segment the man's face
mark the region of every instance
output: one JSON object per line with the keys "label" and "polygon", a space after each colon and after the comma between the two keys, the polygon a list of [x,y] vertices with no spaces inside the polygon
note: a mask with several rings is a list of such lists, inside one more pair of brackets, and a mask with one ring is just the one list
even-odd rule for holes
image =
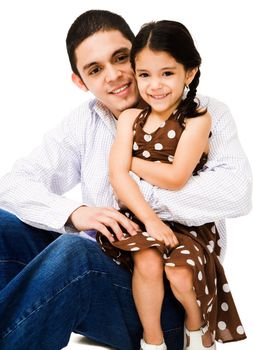
{"label": "man's face", "polygon": [[73,74],[73,81],[83,90],[88,90],[97,98],[117,117],[120,113],[126,109],[136,105],[139,97],[136,82],[133,71],[130,64],[129,55],[131,47],[131,42],[127,39],[118,30],[100,31],[85,39],[77,48],[75,52],[77,60],[77,68],[83,81]]}

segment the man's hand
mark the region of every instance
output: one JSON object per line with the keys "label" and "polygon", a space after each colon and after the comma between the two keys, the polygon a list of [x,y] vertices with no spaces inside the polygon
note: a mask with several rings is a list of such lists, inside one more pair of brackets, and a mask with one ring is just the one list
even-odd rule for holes
{"label": "man's hand", "polygon": [[114,239],[108,228],[110,227],[120,241],[124,237],[120,225],[131,235],[135,235],[139,229],[138,225],[133,222],[125,216],[113,208],[105,208],[91,207],[81,206],[74,211],[70,216],[68,221],[72,223],[72,224],[78,231],[82,231],[94,229],[100,232],[104,235],[113,243]]}

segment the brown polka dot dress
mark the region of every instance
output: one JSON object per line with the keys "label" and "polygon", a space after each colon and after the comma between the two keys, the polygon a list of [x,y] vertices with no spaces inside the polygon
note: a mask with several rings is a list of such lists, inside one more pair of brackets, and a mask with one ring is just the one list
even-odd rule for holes
{"label": "brown polka dot dress", "polygon": [[[180,244],[175,249],[170,249],[161,242],[148,235],[144,225],[128,210],[122,210],[120,211],[139,225],[141,230],[136,236],[130,236],[125,232],[125,239],[118,241],[116,237],[114,242],[110,243],[106,237],[97,232],[97,240],[100,245],[102,250],[114,260],[117,264],[121,264],[132,271],[133,267],[132,252],[138,251],[142,249],[154,248],[160,250],[165,265],[170,267],[187,266],[193,269],[194,283],[194,287],[197,297],[197,302],[201,310],[204,320],[208,325],[210,331],[218,342],[227,342],[241,340],[247,337],[246,336],[236,309],[224,271],[219,259],[221,249],[220,238],[218,232],[214,223],[208,223],[201,226],[195,226],[189,227],[176,222],[165,222],[174,232]],[[177,145],[184,128],[180,124],[178,120],[174,118],[174,114],[169,117],[157,130],[149,134],[144,131],[143,128],[151,109],[145,109],[138,116],[134,123],[133,130],[134,134],[133,149],[133,156],[152,161],[158,161],[168,163],[172,163]],[[199,163],[194,170],[193,175],[197,175],[198,171],[202,169],[207,159],[207,155],[203,154]]]}

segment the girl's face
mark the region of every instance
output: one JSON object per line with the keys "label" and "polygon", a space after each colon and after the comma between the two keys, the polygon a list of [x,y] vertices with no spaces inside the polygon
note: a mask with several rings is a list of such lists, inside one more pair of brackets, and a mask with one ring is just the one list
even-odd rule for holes
{"label": "girl's face", "polygon": [[138,87],[141,96],[151,107],[154,113],[169,115],[176,109],[182,98],[185,85],[189,85],[193,79],[198,68],[196,68],[186,71],[183,65],[177,62],[171,55],[164,51],[153,51],[146,47],[137,54],[135,61],[136,68],[135,71]]}

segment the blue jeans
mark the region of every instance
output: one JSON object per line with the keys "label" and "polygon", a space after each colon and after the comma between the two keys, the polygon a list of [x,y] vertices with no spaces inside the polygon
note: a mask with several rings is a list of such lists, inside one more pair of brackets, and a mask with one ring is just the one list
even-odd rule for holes
{"label": "blue jeans", "polygon": [[[60,350],[68,344],[71,332],[75,332],[86,336],[100,343],[108,345],[121,350],[138,350],[142,329],[134,304],[131,291],[131,276],[129,272],[116,264],[109,258],[102,253],[97,243],[78,236],[68,235],[63,235],[34,228],[23,223],[10,213],[0,210],[0,350]],[[180,304],[175,300],[169,287],[166,287],[162,316],[162,323],[165,339],[169,350],[183,350],[183,323],[184,313]]]}

